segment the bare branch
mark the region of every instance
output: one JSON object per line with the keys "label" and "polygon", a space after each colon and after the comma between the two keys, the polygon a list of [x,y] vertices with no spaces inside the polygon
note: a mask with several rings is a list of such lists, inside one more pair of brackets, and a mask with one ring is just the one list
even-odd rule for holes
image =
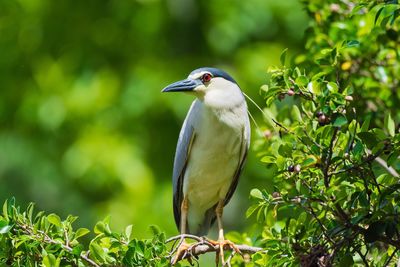
{"label": "bare branch", "polygon": [[[219,252],[219,245],[214,245],[204,244],[200,244],[198,245],[193,247],[192,253],[188,254],[185,258],[191,256],[191,255],[196,256],[210,252]],[[244,245],[236,245],[236,249],[237,248],[243,253],[250,254],[252,254],[266,250],[264,249],[259,247],[255,247],[246,245],[242,244]],[[232,250],[229,246],[227,250]]]}
{"label": "bare branch", "polygon": [[330,175],[329,174],[329,169],[332,157],[333,151],[334,142],[336,139],[337,134],[339,129],[338,127],[335,127],[332,137],[330,141],[329,149],[324,162],[324,166],[323,170],[324,180],[325,187],[328,188],[329,186],[330,181],[329,180]]}
{"label": "bare branch", "polygon": [[[192,260],[190,259],[195,259],[200,255],[211,252],[219,253],[220,249],[219,248],[219,244],[213,244],[212,242],[208,241],[206,237],[200,237],[193,235],[185,234],[180,235],[169,238],[166,242],[167,243],[178,240],[182,240],[186,238],[191,239],[197,241],[188,248],[183,255],[179,255],[178,261],[185,259]],[[249,254],[253,254],[259,252],[265,251],[265,249],[242,244],[243,245],[235,245],[235,248],[239,250],[242,253]],[[227,265],[235,254],[236,251],[231,247],[229,246],[224,246],[224,251],[228,250],[232,252],[228,258]],[[172,258],[172,262],[176,262],[173,255],[176,250],[176,246],[175,242],[171,249],[170,257]]]}
{"label": "bare branch", "polygon": [[[393,168],[392,167],[387,165],[387,162],[380,157],[379,156],[375,158],[375,161],[379,164],[391,175],[397,178],[399,178],[400,176],[398,172]],[[369,151],[368,149],[368,153],[371,153],[370,149]]]}

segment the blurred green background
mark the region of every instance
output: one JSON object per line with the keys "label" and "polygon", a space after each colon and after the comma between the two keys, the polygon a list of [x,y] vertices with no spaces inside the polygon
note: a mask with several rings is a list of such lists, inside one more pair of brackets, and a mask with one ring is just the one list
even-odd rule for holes
{"label": "blurred green background", "polygon": [[[111,225],[117,230],[133,223],[137,237],[148,236],[148,225],[156,224],[169,235],[177,234],[173,219],[171,177],[175,147],[180,127],[192,100],[191,96],[183,94],[160,94],[161,89],[169,83],[186,77],[193,69],[204,66],[222,67],[237,79],[243,90],[260,104],[264,102],[258,95],[260,86],[266,81],[267,66],[279,64],[280,53],[287,47],[292,55],[302,48],[303,33],[308,21],[300,2],[296,0],[277,1],[271,0],[201,0],[106,0],[102,1],[0,0],[0,197],[2,201],[13,195],[21,206],[34,201],[38,209],[57,213],[63,217],[69,214],[80,216],[78,225],[89,228],[97,221],[111,214]],[[241,231],[252,225],[244,219],[249,203],[248,195],[251,188],[268,184],[267,171],[257,158],[253,149],[234,198],[225,210],[224,220],[227,229]],[[262,126],[262,117],[251,104],[251,111]]]}

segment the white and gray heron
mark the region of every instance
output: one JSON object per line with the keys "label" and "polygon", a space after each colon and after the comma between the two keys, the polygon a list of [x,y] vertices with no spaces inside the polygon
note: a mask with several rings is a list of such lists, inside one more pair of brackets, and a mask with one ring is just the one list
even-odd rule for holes
{"label": "white and gray heron", "polygon": [[[219,253],[224,265],[223,248],[227,245],[234,249],[234,244],[224,238],[222,219],[223,208],[230,200],[237,186],[240,175],[242,171],[249,147],[250,137],[250,126],[246,102],[243,94],[235,80],[228,73],[216,68],[203,67],[192,71],[188,78],[171,84],[164,88],[161,92],[186,92],[196,97],[192,104],[181,129],[175,155],[173,173],[173,205],[175,221],[181,234],[192,234],[200,236],[206,235],[212,224],[217,220],[218,226],[218,239],[215,243],[219,245]],[[178,250],[175,260],[188,248],[187,242],[182,242]]]}

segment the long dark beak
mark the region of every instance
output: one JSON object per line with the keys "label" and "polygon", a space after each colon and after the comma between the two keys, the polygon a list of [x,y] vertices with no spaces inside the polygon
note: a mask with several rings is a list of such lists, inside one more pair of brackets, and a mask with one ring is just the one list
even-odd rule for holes
{"label": "long dark beak", "polygon": [[199,80],[197,80],[185,79],[171,84],[166,87],[161,91],[164,92],[179,92],[192,91],[198,86],[202,84],[203,83]]}

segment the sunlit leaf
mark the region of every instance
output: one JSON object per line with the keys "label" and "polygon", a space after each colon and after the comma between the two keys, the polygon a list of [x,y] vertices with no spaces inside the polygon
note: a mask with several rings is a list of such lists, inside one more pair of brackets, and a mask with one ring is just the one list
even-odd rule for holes
{"label": "sunlit leaf", "polygon": [[78,238],[86,235],[91,232],[89,231],[91,230],[89,230],[85,228],[80,228],[76,230],[75,234],[75,238]]}
{"label": "sunlit leaf", "polygon": [[388,113],[385,115],[385,119],[384,122],[385,128],[391,136],[394,136],[395,134],[395,125],[394,121],[391,117],[391,115],[392,114]]}
{"label": "sunlit leaf", "polygon": [[57,227],[61,227],[61,220],[59,216],[53,213],[51,215],[50,213],[47,217],[47,220],[51,223],[57,226]]}
{"label": "sunlit leaf", "polygon": [[286,56],[288,49],[287,47],[286,49],[284,49],[280,56],[280,62],[282,66],[285,66]]}
{"label": "sunlit leaf", "polygon": [[251,196],[254,198],[259,199],[263,199],[263,195],[261,191],[258,189],[252,189],[250,193],[250,197]]}

